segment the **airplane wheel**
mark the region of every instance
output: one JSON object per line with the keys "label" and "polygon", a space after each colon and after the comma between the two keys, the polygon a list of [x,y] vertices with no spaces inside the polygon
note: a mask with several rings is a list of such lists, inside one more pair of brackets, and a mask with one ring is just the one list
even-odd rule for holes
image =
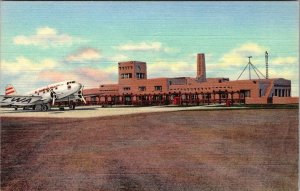
{"label": "airplane wheel", "polygon": [[39,105],[35,105],[35,111],[42,111],[42,105],[38,104]]}
{"label": "airplane wheel", "polygon": [[69,108],[70,110],[74,110],[75,108],[75,103],[71,104],[70,103]]}
{"label": "airplane wheel", "polygon": [[47,111],[48,110],[48,106],[46,105],[42,105],[42,109],[41,107],[42,111]]}
{"label": "airplane wheel", "polygon": [[16,107],[13,109],[18,110],[18,108]]}

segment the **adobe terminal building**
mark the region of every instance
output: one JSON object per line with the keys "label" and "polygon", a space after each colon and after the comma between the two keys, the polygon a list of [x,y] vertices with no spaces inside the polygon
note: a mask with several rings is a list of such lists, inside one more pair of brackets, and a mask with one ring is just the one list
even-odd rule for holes
{"label": "adobe terminal building", "polygon": [[230,81],[229,78],[206,78],[205,54],[197,54],[197,74],[195,78],[191,77],[183,77],[167,78],[167,77],[147,79],[147,66],[146,62],[134,61],[118,62],[118,84],[104,84],[97,88],[84,90],[84,96],[89,104],[98,105],[116,104],[125,105],[166,105],[170,104],[183,105],[194,105],[220,103],[234,103],[257,104],[275,104],[298,103],[298,98],[291,96],[291,81],[283,78],[265,79],[260,79],[238,80]]}

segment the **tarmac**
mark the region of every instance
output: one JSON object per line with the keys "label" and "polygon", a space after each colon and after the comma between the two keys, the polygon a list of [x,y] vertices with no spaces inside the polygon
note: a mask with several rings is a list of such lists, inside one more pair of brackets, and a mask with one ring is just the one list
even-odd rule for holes
{"label": "tarmac", "polygon": [[131,112],[147,112],[173,110],[189,110],[202,108],[206,110],[147,113],[105,117],[85,118],[71,118],[7,117],[1,118],[1,190],[63,190],[67,191],[80,190],[103,190],[111,191],[115,190],[146,191],[154,190],[161,191],[199,191],[218,190],[222,191],[243,190],[253,191],[264,190],[298,190],[298,163],[299,159],[298,144],[298,128],[299,124],[298,109],[238,109],[214,107],[151,107],[103,108],[95,107],[80,107],[74,111],[60,111],[56,109],[50,112],[17,111],[15,114],[13,109],[4,109],[5,115],[14,116],[18,115],[39,116],[69,116],[109,115],[113,114],[118,115]]}
{"label": "tarmac", "polygon": [[191,106],[187,107],[181,106],[182,107],[176,106],[150,106],[144,107],[122,106],[114,106],[110,107],[94,106],[79,106],[74,110],[70,110],[67,108],[62,111],[57,108],[51,108],[51,110],[46,112],[30,110],[24,110],[20,108],[18,110],[14,110],[14,108],[0,108],[0,117],[24,117],[53,118],[84,118],[97,117],[114,116],[134,114],[143,113],[166,112],[175,111],[198,110],[212,110],[231,109],[242,108],[240,107],[227,107],[220,105],[207,105],[205,106]]}

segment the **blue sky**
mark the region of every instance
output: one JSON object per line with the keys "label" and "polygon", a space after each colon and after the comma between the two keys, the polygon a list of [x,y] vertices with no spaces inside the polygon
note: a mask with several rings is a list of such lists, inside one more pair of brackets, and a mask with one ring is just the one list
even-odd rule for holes
{"label": "blue sky", "polygon": [[2,2],[1,13],[1,95],[6,84],[13,84],[19,93],[25,92],[43,85],[53,82],[71,78],[83,82],[88,88],[96,87],[100,84],[117,82],[117,61],[135,60],[146,61],[148,65],[148,77],[164,77],[187,76],[195,77],[196,71],[196,53],[205,53],[207,62],[207,77],[229,77],[232,81],[236,79],[248,61],[247,56],[253,55],[252,63],[264,73],[264,51],[269,51],[270,78],[282,77],[292,80],[293,95],[298,96],[298,82],[299,38],[298,13],[299,7],[298,2]]}

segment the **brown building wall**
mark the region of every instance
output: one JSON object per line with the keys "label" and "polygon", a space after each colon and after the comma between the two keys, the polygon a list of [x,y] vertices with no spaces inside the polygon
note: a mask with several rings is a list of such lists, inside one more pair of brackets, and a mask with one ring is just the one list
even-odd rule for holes
{"label": "brown building wall", "polygon": [[123,84],[131,83],[131,81],[135,79],[140,80],[147,79],[147,69],[146,62],[133,61],[129,61],[127,62],[119,62],[118,65],[119,80],[118,80],[120,85]]}
{"label": "brown building wall", "polygon": [[275,97],[277,96],[273,97],[273,104],[299,104],[299,97]]}
{"label": "brown building wall", "polygon": [[132,81],[127,81],[127,83],[124,83],[119,86],[119,93],[122,94],[146,94],[161,93],[168,92],[168,89],[167,78],[158,78],[156,79],[139,79],[141,80],[134,79],[130,80]]}

